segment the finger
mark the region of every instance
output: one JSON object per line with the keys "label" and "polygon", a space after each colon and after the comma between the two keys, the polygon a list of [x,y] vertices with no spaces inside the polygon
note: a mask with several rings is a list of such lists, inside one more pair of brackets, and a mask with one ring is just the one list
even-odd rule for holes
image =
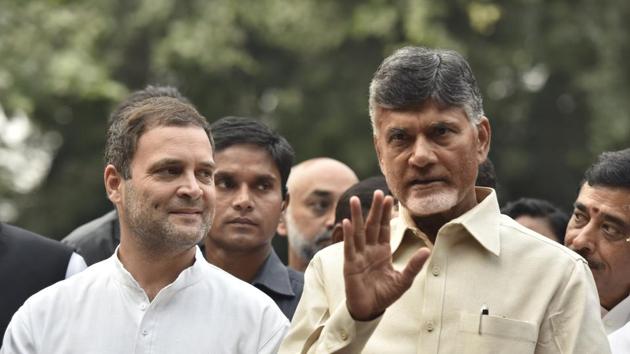
{"label": "finger", "polygon": [[378,243],[390,243],[390,227],[391,213],[393,206],[393,198],[390,196],[385,196],[383,204],[383,211],[378,238]]}
{"label": "finger", "polygon": [[402,273],[401,281],[403,286],[407,288],[410,287],[417,274],[418,274],[429,257],[431,252],[428,248],[424,247],[418,250],[412,257],[406,266]]}
{"label": "finger", "polygon": [[[354,239],[355,250],[358,252],[362,252],[365,247],[365,234],[364,223],[361,208],[360,201],[358,197],[354,196],[349,200],[350,206],[353,230],[351,237],[355,238]],[[344,235],[344,237],[348,235]]]}
{"label": "finger", "polygon": [[366,244],[374,244],[378,239],[378,235],[380,231],[380,228],[383,210],[383,192],[379,190],[375,190],[373,196],[372,204],[367,217],[365,229],[366,237]]}
{"label": "finger", "polygon": [[344,236],[343,237],[344,249],[344,253],[345,261],[353,261],[355,258],[355,251],[354,232],[352,224],[349,219],[342,219],[342,227]]}

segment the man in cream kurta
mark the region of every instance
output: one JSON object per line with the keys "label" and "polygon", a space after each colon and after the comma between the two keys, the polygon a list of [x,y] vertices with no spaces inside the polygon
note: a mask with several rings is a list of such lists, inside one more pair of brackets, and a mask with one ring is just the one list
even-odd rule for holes
{"label": "man in cream kurta", "polygon": [[[402,270],[415,250],[424,246],[432,247],[432,254],[409,290],[380,317],[372,321],[353,321],[346,308],[343,278],[343,245],[337,244],[323,250],[315,256],[306,272],[304,293],[294,317],[291,330],[281,349],[281,353],[317,352],[376,353],[606,353],[608,349],[604,332],[598,317],[598,302],[590,270],[583,259],[566,248],[535,233],[500,213],[495,193],[489,188],[477,188],[480,205],[448,223],[440,231],[435,245],[430,244],[425,235],[410,223],[406,209],[401,209],[401,216],[391,221],[391,247],[395,269]],[[481,315],[485,305],[488,315]]]}
{"label": "man in cream kurta", "polygon": [[491,189],[474,189],[479,164],[487,158],[491,137],[490,122],[483,112],[480,93],[469,65],[461,55],[453,51],[406,47],[397,51],[379,66],[370,85],[369,103],[374,143],[380,167],[392,193],[400,202],[401,215],[390,223],[393,198],[377,191],[366,219],[362,217],[360,202],[355,196],[350,199],[351,220],[343,220],[344,243],[324,250],[314,258],[306,272],[303,297],[296,311],[289,334],[281,346],[280,353],[511,353],[584,353],[603,354],[611,352],[599,316],[594,282],[586,262],[577,254],[522,227],[508,217],[500,215],[496,195]]}

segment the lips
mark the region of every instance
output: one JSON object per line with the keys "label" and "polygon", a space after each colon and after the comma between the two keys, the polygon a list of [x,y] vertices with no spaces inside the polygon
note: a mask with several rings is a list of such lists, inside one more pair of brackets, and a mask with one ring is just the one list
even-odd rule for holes
{"label": "lips", "polygon": [[249,225],[256,226],[257,224],[256,222],[248,218],[244,217],[236,217],[238,218],[234,218],[227,222],[229,223],[227,224]]}
{"label": "lips", "polygon": [[442,178],[436,177],[432,177],[430,178],[419,178],[411,180],[408,184],[410,187],[417,186],[428,186],[432,184],[437,183],[443,182],[446,181]]}
{"label": "lips", "polygon": [[183,209],[180,209],[170,210],[169,213],[174,214],[190,215],[201,214],[203,211],[200,209],[195,208],[189,209],[191,208],[187,208]]}

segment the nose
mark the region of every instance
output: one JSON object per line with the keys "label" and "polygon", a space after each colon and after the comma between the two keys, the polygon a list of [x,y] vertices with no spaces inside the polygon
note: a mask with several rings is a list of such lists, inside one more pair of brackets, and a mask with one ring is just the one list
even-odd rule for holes
{"label": "nose", "polygon": [[239,211],[247,211],[253,209],[253,204],[249,189],[247,185],[243,184],[236,192],[235,198],[233,200],[232,206]]}
{"label": "nose", "polygon": [[183,175],[182,182],[177,191],[177,195],[184,198],[195,200],[199,199],[203,195],[203,191],[199,182],[196,177],[194,173],[191,173]]}
{"label": "nose", "polygon": [[435,162],[436,158],[435,152],[430,142],[423,137],[418,137],[415,141],[413,146],[413,150],[409,158],[409,163],[414,166],[422,168]]}
{"label": "nose", "polygon": [[567,231],[567,246],[571,249],[583,255],[587,256],[591,254],[595,249],[596,244],[598,236],[597,234],[598,230],[594,222],[591,221],[586,225],[581,228],[575,228],[570,225]]}

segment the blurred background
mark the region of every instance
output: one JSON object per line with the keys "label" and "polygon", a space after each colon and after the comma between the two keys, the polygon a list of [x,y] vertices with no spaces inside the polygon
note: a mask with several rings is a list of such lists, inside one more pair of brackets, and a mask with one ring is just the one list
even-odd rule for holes
{"label": "blurred background", "polygon": [[297,151],[297,161],[326,155],[347,162],[361,178],[379,173],[372,144],[367,105],[368,84],[378,64],[395,49],[407,44],[456,49],[469,60],[484,96],[484,107],[494,129],[490,156],[497,169],[500,202],[523,196],[545,198],[570,211],[582,173],[599,152],[630,146],[630,1],[530,0],[479,1],[379,0],[187,0],[0,0],[0,219],[59,240],[77,226],[101,215],[112,208],[104,193],[102,153],[108,113],[127,93],[150,84],[175,84],[211,122],[225,115],[257,116],[286,136]]}

